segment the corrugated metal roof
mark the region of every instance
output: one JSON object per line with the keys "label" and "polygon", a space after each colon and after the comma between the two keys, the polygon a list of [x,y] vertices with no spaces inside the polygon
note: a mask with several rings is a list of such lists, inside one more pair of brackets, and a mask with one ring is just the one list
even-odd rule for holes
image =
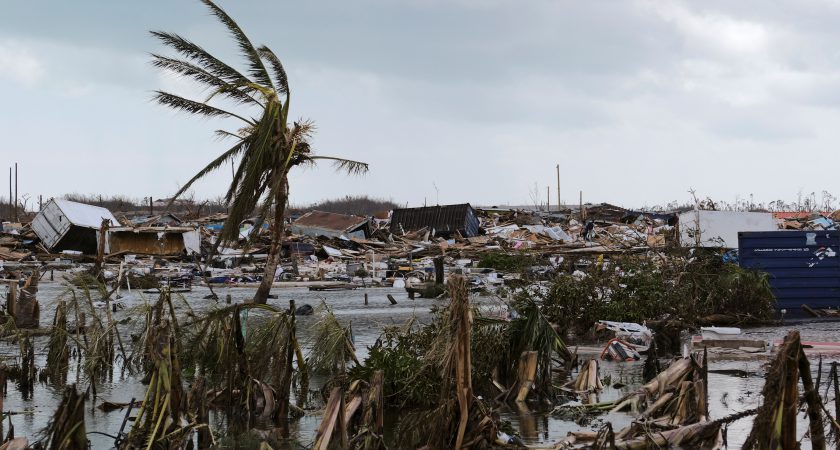
{"label": "corrugated metal roof", "polygon": [[457,231],[465,237],[472,237],[478,235],[479,224],[473,208],[468,204],[463,204],[397,209],[393,211],[390,228],[392,233],[416,231],[425,227],[433,228],[437,234],[448,234]]}
{"label": "corrugated metal roof", "polygon": [[311,211],[298,218],[293,224],[299,227],[313,227],[323,229],[332,230],[340,232],[350,231],[363,225],[369,220],[363,217],[334,213],[319,211]]}

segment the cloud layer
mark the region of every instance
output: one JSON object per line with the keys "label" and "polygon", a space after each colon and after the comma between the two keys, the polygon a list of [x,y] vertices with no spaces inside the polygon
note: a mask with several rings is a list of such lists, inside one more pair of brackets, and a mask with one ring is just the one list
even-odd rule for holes
{"label": "cloud layer", "polygon": [[[256,42],[269,44],[286,64],[293,91],[292,113],[317,121],[316,147],[320,152],[371,162],[372,173],[359,179],[339,176],[326,166],[294,174],[291,194],[296,204],[349,194],[371,194],[410,204],[470,201],[477,204],[528,203],[532,185],[550,186],[553,203],[556,164],[560,164],[564,201],[576,201],[582,189],[585,199],[640,206],[687,198],[688,188],[724,201],[753,194],[760,199],[792,198],[800,191],[838,190],[827,169],[840,166],[837,105],[840,98],[840,52],[837,48],[840,4],[826,0],[763,2],[695,2],[640,0],[624,2],[521,1],[507,0],[308,2],[220,2]],[[0,93],[6,106],[0,148],[6,162],[20,162],[22,191],[49,196],[71,191],[166,197],[225,146],[212,138],[212,130],[232,124],[197,120],[150,103],[150,91],[162,88],[195,95],[195,87],[157,72],[148,65],[148,52],[161,50],[146,32],[151,29],[175,30],[227,58],[235,58],[235,47],[198,2],[66,2],[40,0],[8,5],[0,21]],[[230,173],[224,171],[195,187],[198,197],[215,197],[222,193]]]}

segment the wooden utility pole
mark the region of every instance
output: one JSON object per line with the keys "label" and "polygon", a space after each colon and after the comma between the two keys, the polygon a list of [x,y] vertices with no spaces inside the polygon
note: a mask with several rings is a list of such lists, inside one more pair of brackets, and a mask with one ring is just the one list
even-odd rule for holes
{"label": "wooden utility pole", "polygon": [[579,213],[582,220],[585,220],[585,212],[583,207],[582,194],[582,189],[579,194]]}
{"label": "wooden utility pole", "polygon": [[19,164],[15,163],[15,179],[14,202],[14,212],[15,222],[19,222],[18,215],[18,165]]}
{"label": "wooden utility pole", "polygon": [[559,165],[558,163],[556,167],[557,175],[557,197],[558,213],[561,211],[562,207],[560,193],[560,174]]}
{"label": "wooden utility pole", "polygon": [[152,216],[154,215],[153,212],[153,198],[151,195],[149,198],[149,208],[150,214],[148,215]]}
{"label": "wooden utility pole", "polygon": [[548,186],[546,187],[547,197],[547,207],[546,212],[550,212],[550,186]]}
{"label": "wooden utility pole", "polygon": [[12,218],[12,204],[13,200],[12,193],[12,169],[10,165],[9,172],[9,191],[8,204],[9,208],[7,212],[8,216],[9,215],[8,219],[11,220]]}

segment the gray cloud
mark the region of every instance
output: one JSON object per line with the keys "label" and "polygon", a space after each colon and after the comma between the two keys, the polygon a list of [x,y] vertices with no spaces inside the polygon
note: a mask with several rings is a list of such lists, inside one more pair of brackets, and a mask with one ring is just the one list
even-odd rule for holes
{"label": "gray cloud", "polygon": [[[840,154],[834,151],[840,95],[839,4],[828,0],[786,0],[770,4],[756,0],[703,2],[638,0],[623,2],[480,0],[374,0],[277,3],[273,1],[238,2],[219,0],[258,43],[268,43],[283,59],[293,84],[293,114],[314,119],[320,127],[314,145],[324,152],[369,161],[373,170],[366,178],[337,177],[327,166],[294,174],[292,196],[299,203],[352,193],[371,193],[414,204],[434,198],[437,184],[442,202],[527,203],[532,184],[552,185],[554,164],[561,163],[566,201],[583,189],[587,198],[635,205],[665,203],[694,186],[700,193],[726,199],[749,192],[766,199],[790,197],[798,191],[838,190],[825,179],[792,176],[775,161],[804,152],[818,156],[825,166],[840,165]],[[147,65],[147,52],[162,50],[147,34],[150,29],[176,30],[228,59],[236,54],[224,31],[196,1],[80,2],[36,0],[6,4],[0,20],[0,90],[8,114],[3,123],[3,155],[22,162],[26,192],[49,195],[70,191],[166,196],[224,147],[210,136],[213,129],[231,124],[185,117],[149,103],[149,91],[160,88],[200,96],[193,86],[162,76]],[[217,196],[230,175],[223,171],[195,188],[199,196]],[[95,176],[83,176],[93,160],[103,165]],[[719,174],[748,166],[737,178]]]}

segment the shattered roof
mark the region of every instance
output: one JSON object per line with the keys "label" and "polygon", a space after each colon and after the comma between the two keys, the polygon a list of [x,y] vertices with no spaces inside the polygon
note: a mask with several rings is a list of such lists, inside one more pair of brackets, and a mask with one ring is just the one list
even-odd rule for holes
{"label": "shattered roof", "polygon": [[350,231],[367,223],[368,219],[363,217],[327,212],[318,211],[311,211],[298,218],[293,224],[300,227],[313,227],[341,232]]}

